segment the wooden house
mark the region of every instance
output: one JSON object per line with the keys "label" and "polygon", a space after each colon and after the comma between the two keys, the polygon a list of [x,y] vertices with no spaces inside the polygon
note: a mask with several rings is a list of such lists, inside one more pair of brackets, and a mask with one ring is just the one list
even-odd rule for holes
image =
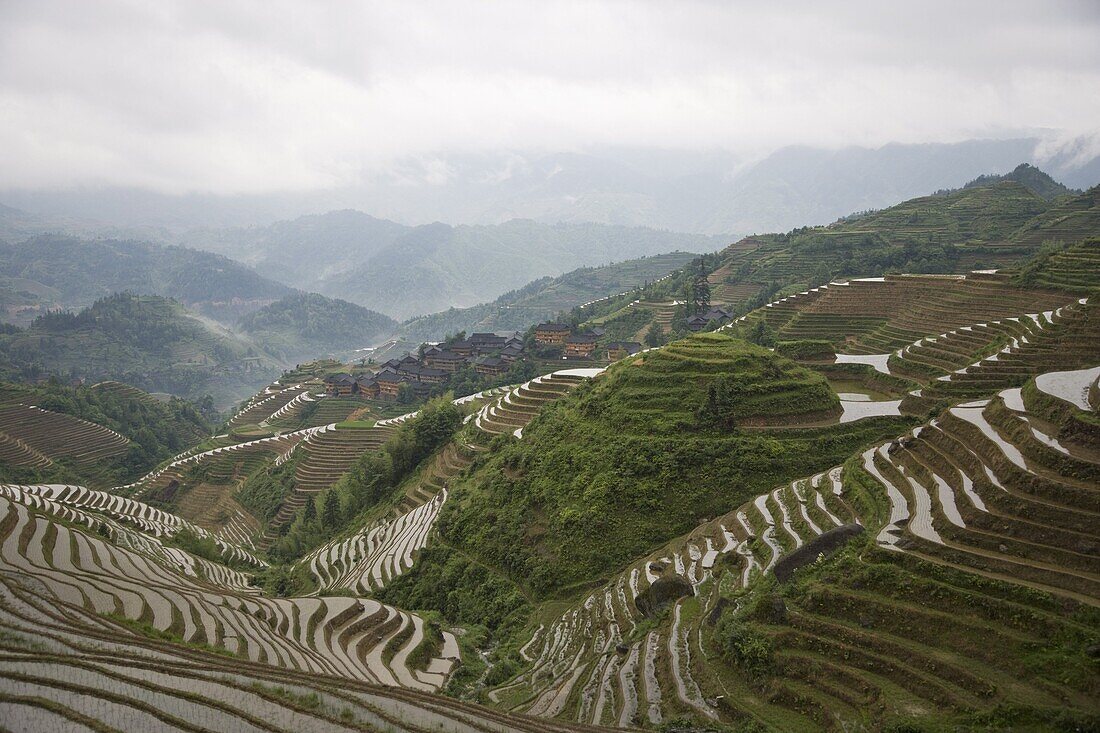
{"label": "wooden house", "polygon": [[588,358],[592,356],[596,349],[598,340],[596,336],[590,333],[581,333],[567,336],[564,342],[565,346],[564,355],[569,358]]}
{"label": "wooden house", "polygon": [[537,344],[544,345],[560,345],[564,344],[571,331],[569,326],[563,324],[548,322],[537,325],[535,331],[535,339]]}
{"label": "wooden house", "polygon": [[448,346],[449,350],[461,356],[466,357],[473,355],[475,350],[474,344],[470,340],[466,339],[467,340],[455,341]]}
{"label": "wooden house", "polygon": [[507,338],[493,333],[474,333],[468,339],[474,348],[475,352],[482,354],[498,350],[506,346]]}
{"label": "wooden house", "polygon": [[405,377],[392,372],[384,372],[377,375],[375,378],[379,391],[378,395],[379,399],[388,400],[396,400],[400,391],[401,385],[409,383],[409,379]]}
{"label": "wooden house", "polygon": [[425,357],[425,365],[432,368],[438,369],[447,373],[452,373],[458,370],[465,364],[466,358],[452,351],[441,351],[440,353]]}
{"label": "wooden house", "polygon": [[326,376],[323,381],[326,393],[331,396],[349,396],[357,392],[356,381],[350,374],[343,372],[338,373]]}
{"label": "wooden house", "polygon": [[373,377],[363,375],[356,378],[357,391],[361,396],[369,398],[377,398],[379,395],[379,388],[377,380]]}
{"label": "wooden house", "polygon": [[508,364],[502,359],[498,357],[485,356],[478,359],[474,364],[475,370],[478,374],[489,376],[498,376],[505,373],[508,368]]}

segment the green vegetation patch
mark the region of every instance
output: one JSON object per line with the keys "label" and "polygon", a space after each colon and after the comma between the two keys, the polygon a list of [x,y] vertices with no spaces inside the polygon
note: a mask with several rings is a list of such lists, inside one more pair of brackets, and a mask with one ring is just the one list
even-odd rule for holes
{"label": "green vegetation patch", "polygon": [[[820,410],[837,400],[821,376],[754,346],[720,334],[705,334],[619,364],[598,379],[544,409],[525,430],[523,440],[497,439],[489,455],[477,461],[467,478],[452,487],[452,496],[441,512],[439,527],[445,540],[474,559],[503,573],[536,598],[561,593],[576,585],[596,582],[667,540],[690,530],[700,519],[725,513],[754,495],[784,482],[840,464],[850,455],[880,438],[898,434],[914,421],[908,418],[880,418],[817,429],[743,430],[711,418],[726,408],[736,414],[758,414],[755,410]],[[709,402],[711,386],[721,383],[760,385],[760,394],[751,394],[741,407],[725,394],[710,411],[701,409]],[[778,369],[780,377],[765,377],[765,369]]]}

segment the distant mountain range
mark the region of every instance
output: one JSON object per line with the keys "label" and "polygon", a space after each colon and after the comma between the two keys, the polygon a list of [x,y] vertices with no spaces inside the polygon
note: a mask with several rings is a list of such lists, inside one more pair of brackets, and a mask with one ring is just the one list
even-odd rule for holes
{"label": "distant mountain range", "polygon": [[355,211],[338,211],[257,228],[192,233],[187,239],[188,245],[226,254],[254,267],[260,274],[303,289],[350,301],[398,319],[486,302],[543,276],[556,276],[580,267],[591,267],[674,251],[699,252],[713,251],[729,243],[727,238],[600,224],[544,224],[524,219],[490,226],[451,226],[439,223],[410,228]]}
{"label": "distant mountain range", "polygon": [[[544,223],[593,222],[722,235],[743,235],[830,222],[850,212],[883,207],[936,190],[958,187],[980,175],[1007,173],[1023,161],[1037,165],[1071,188],[1084,189],[1100,182],[1100,146],[1095,138],[1082,138],[1056,145],[1036,136],[1001,140],[971,140],[950,144],[891,144],[878,148],[785,147],[754,161],[722,151],[602,148],[573,152],[537,153],[514,151],[480,154],[430,156],[401,161],[354,187],[308,192],[229,196],[197,194],[174,196],[133,189],[14,190],[0,192],[0,201],[51,221],[63,217],[66,231],[173,241],[190,230],[247,227],[340,209],[355,209],[401,223],[499,224],[514,219],[530,219]],[[23,237],[34,221],[23,221]],[[11,238],[0,225],[0,238]]]}

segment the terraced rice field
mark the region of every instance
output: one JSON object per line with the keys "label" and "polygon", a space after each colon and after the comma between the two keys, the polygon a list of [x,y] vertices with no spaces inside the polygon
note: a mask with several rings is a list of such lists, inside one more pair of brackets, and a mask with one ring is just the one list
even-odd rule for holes
{"label": "terraced rice field", "polygon": [[320,399],[308,420],[301,427],[318,426],[341,422],[347,419],[353,412],[364,407],[364,402],[356,398],[326,396]]}
{"label": "terraced rice field", "polygon": [[380,427],[340,427],[336,425],[327,425],[317,428],[307,428],[308,435],[301,443],[302,458],[296,467],[294,489],[283,501],[276,515],[268,522],[257,542],[258,546],[267,547],[278,537],[280,529],[290,521],[311,496],[333,485],[365,452],[381,448],[392,432],[392,428]]}
{"label": "terraced rice field", "polygon": [[439,511],[448,496],[445,487],[430,500],[396,517],[388,517],[344,539],[334,540],[306,556],[299,564],[307,566],[323,591],[342,588],[357,594],[364,594],[380,588],[412,567],[416,553],[426,545]]}
{"label": "terraced rice field", "polygon": [[296,490],[308,493],[318,492],[334,484],[363,453],[381,448],[392,434],[392,430],[385,427],[344,427],[337,425],[326,429],[322,429],[312,433],[302,447],[303,456],[295,472]]}
{"label": "terraced rice field", "polygon": [[[326,428],[307,428],[289,433],[236,443],[229,443],[202,451],[182,454],[160,468],[156,469],[132,484],[119,488],[133,491],[136,497],[146,496],[169,486],[174,481],[181,481],[189,471],[199,468],[204,469],[209,477],[220,475],[228,479],[241,473],[239,462],[264,462],[274,457],[278,464],[284,462],[301,442]],[[220,436],[224,440],[228,436]]]}
{"label": "terraced rice field", "polygon": [[[410,484],[405,496],[389,516],[349,536],[331,541],[300,561],[318,581],[322,590],[345,589],[357,593],[366,593],[383,587],[391,580],[407,571],[414,563],[416,553],[426,545],[440,509],[447,498],[446,482],[470,464],[469,451],[476,450],[453,441],[442,449],[421,473]],[[498,426],[518,434],[543,405],[561,396],[581,381],[599,373],[601,369],[572,369],[537,378],[516,388],[490,391],[454,400],[459,405],[486,403],[478,412],[470,415],[486,435],[500,434],[491,430]],[[392,428],[413,417],[414,413],[377,423],[387,428]]]}
{"label": "terraced rice field", "polygon": [[[1083,298],[1071,305],[1042,313],[1031,313],[998,323],[978,324],[972,327],[970,333],[981,333],[1003,328],[1015,332],[1011,337],[1006,335],[993,342],[995,346],[1009,342],[994,353],[929,381],[920,396],[925,400],[954,399],[987,395],[1004,388],[1020,386],[1032,376],[1063,366],[1077,366],[1095,363],[1100,357],[1100,332],[1096,325],[1100,313],[1097,304]],[[899,349],[898,360],[903,366],[911,354]]]}
{"label": "terraced rice field", "polygon": [[603,369],[565,369],[537,378],[509,390],[480,409],[473,417],[474,424],[487,436],[510,434],[522,437],[522,430],[534,417],[542,406],[560,397],[585,379],[597,376]]}
{"label": "terraced rice field", "polygon": [[305,405],[300,404],[308,397],[308,387],[300,383],[283,386],[277,382],[269,386],[246,402],[229,421],[230,430],[247,425],[260,425],[287,414],[287,410],[299,409]]}
{"label": "terraced rice field", "polygon": [[[701,719],[736,720],[748,714],[784,729],[819,729],[836,720],[860,720],[868,706],[943,712],[985,708],[1004,700],[1040,705],[1089,707],[1087,689],[1050,680],[1034,683],[1017,660],[1062,634],[1077,635],[1076,604],[1100,608],[1100,446],[1086,438],[1058,440],[1058,429],[1031,410],[1031,387],[1006,389],[992,399],[955,406],[900,439],[872,447],[847,464],[765,493],[639,560],[565,610],[538,616],[520,653],[529,664],[518,676],[490,692],[490,698],[507,709],[603,725],[655,725],[686,713]],[[841,569],[810,596],[790,595],[779,616],[759,623],[775,648],[773,692],[763,697],[741,677],[723,674],[711,633],[719,600],[758,586],[780,561],[826,531],[865,524],[875,536],[859,567]],[[1100,367],[1041,376],[1033,389],[1090,410]],[[693,595],[673,601],[669,617],[654,627],[637,602],[655,582],[674,576],[686,581]]]}
{"label": "terraced rice field", "polygon": [[684,712],[717,720],[717,710],[707,702],[693,671],[703,653],[688,626],[681,599],[673,604],[670,624],[642,635],[636,633],[646,620],[635,600],[661,578],[679,577],[687,581],[694,593],[707,596],[702,611],[693,610],[693,618],[708,612],[717,598],[705,588],[712,588],[716,567],[725,567],[736,585],[744,587],[772,568],[781,554],[802,545],[806,539],[858,519],[840,494],[840,468],[766,493],[724,516],[702,525],[690,534],[633,563],[602,589],[593,592],[562,615],[542,621],[520,653],[531,664],[522,674],[490,693],[490,698],[510,709],[598,724],[627,727],[645,724],[658,725]]}
{"label": "terraced rice field", "polygon": [[477,732],[531,731],[538,732],[585,730],[574,726],[512,716],[482,707],[413,690],[378,686],[333,676],[313,675],[180,646],[134,634],[125,626],[52,595],[43,585],[27,575],[3,574],[0,581],[0,714],[5,722],[19,721],[28,730],[147,730],[170,731],[222,730],[300,733],[375,730],[415,733],[426,730]]}
{"label": "terraced rice field", "polygon": [[431,501],[445,489],[447,482],[467,468],[472,463],[471,450],[454,441],[449,443],[434,457],[426,468],[410,482],[402,500],[395,508],[393,514],[397,517]]}
{"label": "terraced rice field", "polygon": [[15,466],[42,467],[62,458],[84,467],[94,467],[97,463],[120,455],[128,449],[130,442],[127,438],[105,427],[69,415],[45,410],[31,404],[11,403],[0,406],[0,459]]}
{"label": "terraced rice field", "polygon": [[105,393],[114,394],[129,399],[149,404],[158,401],[152,395],[136,387],[117,381],[104,381],[93,385],[91,389]]}
{"label": "terraced rice field", "polygon": [[762,318],[781,340],[822,339],[834,342],[842,352],[850,354],[888,354],[917,340],[981,322],[990,322],[1028,313],[1051,311],[1072,304],[1078,298],[1063,291],[1018,288],[1010,284],[1008,276],[992,273],[973,273],[967,276],[888,276],[884,278],[866,278],[828,285],[774,302],[740,319],[739,323],[749,325]]}
{"label": "terraced rice field", "polygon": [[[0,483],[0,492],[38,508],[47,508],[55,514],[60,513],[67,519],[75,517],[82,523],[92,527],[98,525],[89,517],[89,513],[99,516],[101,520],[109,520],[119,527],[132,528],[153,538],[171,538],[181,531],[186,530],[200,537],[208,536],[208,531],[175,515],[161,510],[144,503],[108,492],[93,490],[80,486],[53,484],[23,486]],[[247,563],[255,567],[263,567],[267,565],[245,547],[215,536],[215,542],[226,560]],[[127,536],[136,541],[128,531]]]}
{"label": "terraced rice field", "polygon": [[115,614],[177,636],[190,643],[206,644],[227,650],[243,659],[313,674],[325,674],[384,685],[430,691],[439,690],[459,656],[454,637],[444,631],[440,654],[428,654],[419,668],[406,660],[424,641],[424,622],[417,616],[372,601],[349,598],[266,598],[240,586],[226,587],[205,572],[192,577],[135,547],[115,545],[96,534],[57,523],[21,491],[8,489],[0,500],[0,565],[5,576],[30,575],[54,597],[97,614]]}
{"label": "terraced rice field", "polygon": [[1041,286],[1054,287],[1074,291],[1089,292],[1100,286],[1100,240],[1092,240],[1072,246],[1052,255],[1035,278],[1037,284]]}

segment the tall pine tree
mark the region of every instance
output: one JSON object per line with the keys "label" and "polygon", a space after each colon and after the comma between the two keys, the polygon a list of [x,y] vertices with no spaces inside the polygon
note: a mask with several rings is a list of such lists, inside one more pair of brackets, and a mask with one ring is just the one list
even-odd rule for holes
{"label": "tall pine tree", "polygon": [[689,303],[689,315],[702,314],[708,311],[710,307],[710,299],[711,295],[709,283],[703,260],[699,260],[691,289],[691,299]]}

